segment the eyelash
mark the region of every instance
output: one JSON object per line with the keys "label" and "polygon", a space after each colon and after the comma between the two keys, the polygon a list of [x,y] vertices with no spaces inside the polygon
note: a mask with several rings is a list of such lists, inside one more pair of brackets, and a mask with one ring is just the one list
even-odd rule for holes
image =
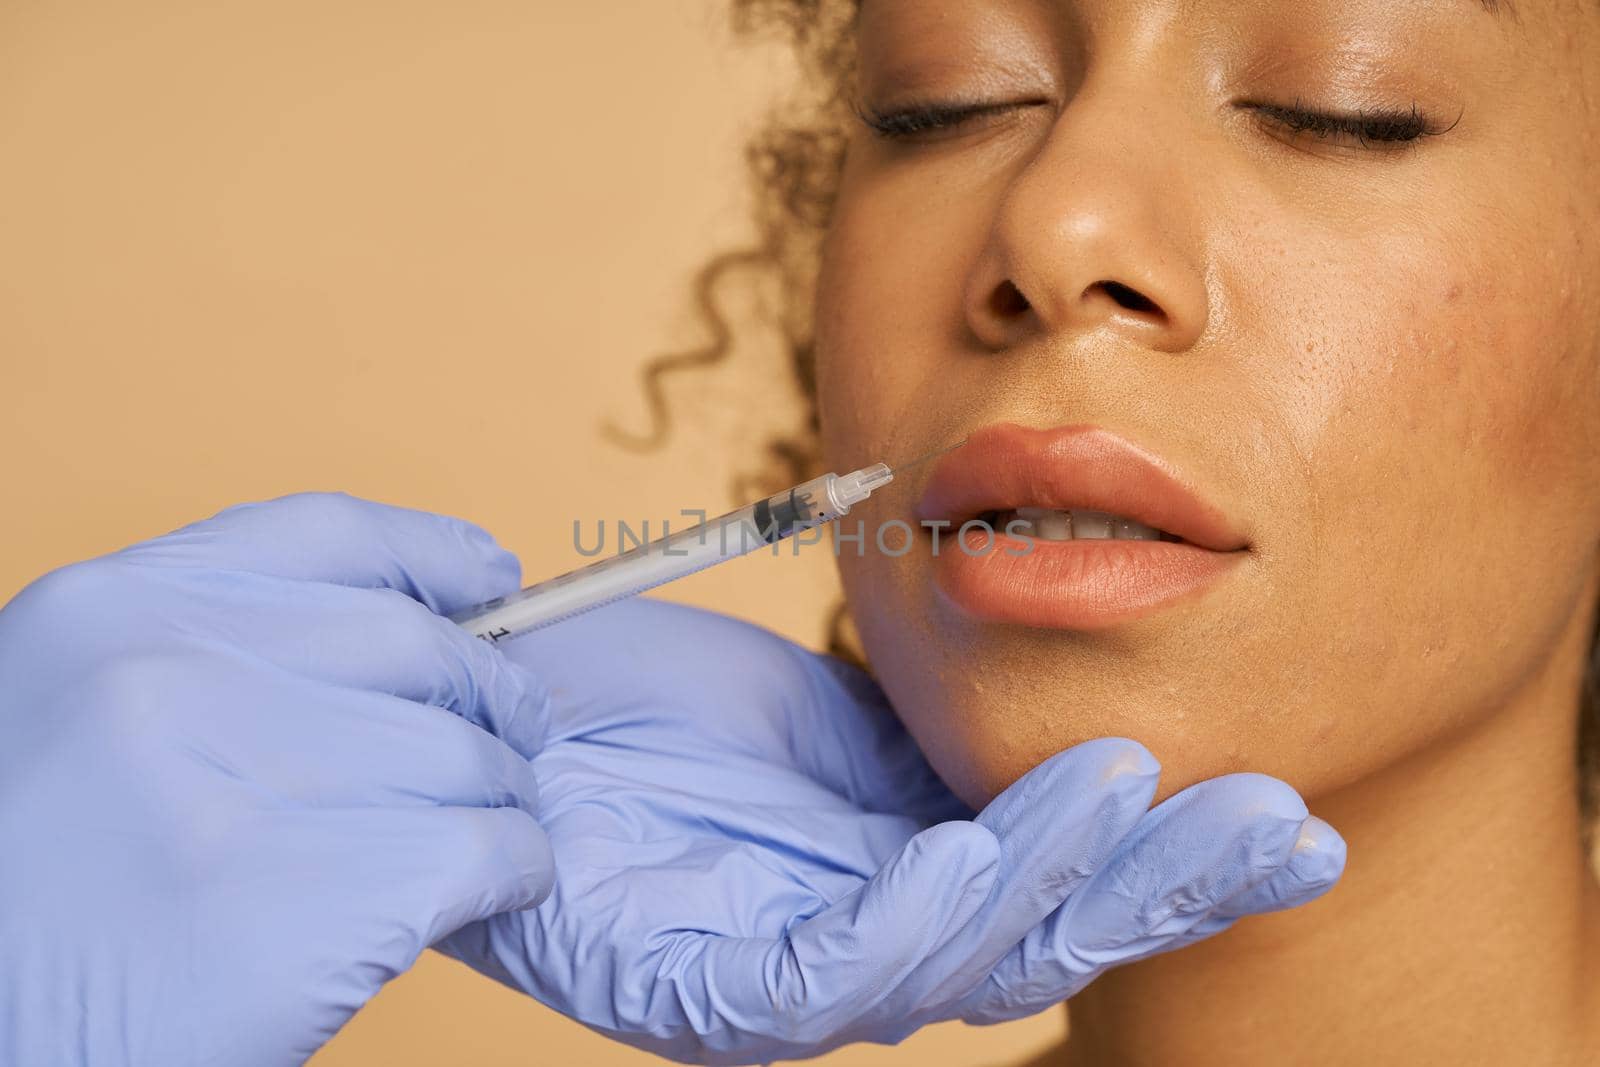
{"label": "eyelash", "polygon": [[[1294,134],[1308,133],[1322,140],[1345,138],[1355,139],[1364,149],[1372,144],[1394,146],[1446,132],[1456,124],[1440,129],[1413,105],[1408,111],[1391,110],[1361,111],[1351,114],[1336,114],[1315,111],[1302,107],[1298,98],[1292,107],[1256,103],[1244,104]],[[912,140],[923,134],[956,128],[976,118],[1033,103],[1025,102],[1014,104],[988,104],[922,103],[885,113],[874,112],[857,107],[857,113],[863,123],[879,137],[893,141]]]}
{"label": "eyelash", "polygon": [[926,133],[957,127],[975,118],[1025,105],[1009,104],[918,103],[889,112],[876,112],[857,106],[856,113],[863,123],[878,136],[890,140],[909,140]]}
{"label": "eyelash", "polygon": [[1294,134],[1309,133],[1320,139],[1345,138],[1353,139],[1366,149],[1371,144],[1393,147],[1415,141],[1426,136],[1433,136],[1452,130],[1459,119],[1442,129],[1413,105],[1407,110],[1379,109],[1372,111],[1358,110],[1352,114],[1335,114],[1319,112],[1302,107],[1298,98],[1292,107],[1255,103],[1245,105]]}

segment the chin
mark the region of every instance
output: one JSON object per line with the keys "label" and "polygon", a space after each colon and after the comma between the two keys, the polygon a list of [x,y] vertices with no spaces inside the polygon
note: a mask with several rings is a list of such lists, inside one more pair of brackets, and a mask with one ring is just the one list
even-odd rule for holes
{"label": "chin", "polygon": [[[1305,708],[1301,717],[1265,715],[1236,693],[1218,692],[1204,685],[1180,686],[1145,676],[1142,686],[1081,661],[1085,651],[1043,650],[1034,640],[1017,647],[1008,642],[983,642],[981,650],[962,637],[931,632],[919,641],[866,642],[874,672],[896,711],[943,782],[970,807],[979,810],[1026,773],[1056,753],[1100,737],[1128,737],[1145,746],[1162,765],[1157,802],[1199,781],[1242,770],[1271,774],[1298,786],[1319,787],[1335,753],[1329,732],[1337,723]],[[891,621],[879,616],[879,624],[894,630]],[[929,641],[944,650],[929,653]],[[869,620],[864,635],[876,627]]]}

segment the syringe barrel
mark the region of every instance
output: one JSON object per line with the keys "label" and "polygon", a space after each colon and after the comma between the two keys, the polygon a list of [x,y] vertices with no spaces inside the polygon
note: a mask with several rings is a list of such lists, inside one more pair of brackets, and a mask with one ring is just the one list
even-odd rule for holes
{"label": "syringe barrel", "polygon": [[700,524],[662,537],[450,617],[474,635],[495,643],[655,587],[782,540],[798,532],[824,524],[848,512],[831,489],[837,476],[830,473]]}
{"label": "syringe barrel", "polygon": [[785,538],[796,532],[829,522],[848,512],[849,506],[840,500],[834,484],[839,480],[837,474],[829,473],[772,496],[751,506],[754,528],[762,533],[768,543]]}

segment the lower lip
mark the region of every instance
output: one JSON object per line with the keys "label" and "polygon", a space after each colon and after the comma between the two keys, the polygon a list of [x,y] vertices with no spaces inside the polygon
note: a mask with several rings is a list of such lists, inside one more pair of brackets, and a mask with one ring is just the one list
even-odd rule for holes
{"label": "lower lip", "polygon": [[975,529],[968,532],[965,547],[947,536],[939,539],[935,561],[936,582],[946,597],[967,614],[985,621],[1014,623],[1037,627],[1088,630],[1103,629],[1143,617],[1197,595],[1239,564],[1246,551],[1218,552],[1181,542],[1107,539],[1076,539],[1067,541],[1023,540]]}

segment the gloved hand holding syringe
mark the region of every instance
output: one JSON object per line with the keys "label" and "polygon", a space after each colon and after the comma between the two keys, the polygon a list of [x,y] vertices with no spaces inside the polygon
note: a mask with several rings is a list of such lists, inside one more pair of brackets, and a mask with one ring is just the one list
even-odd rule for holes
{"label": "gloved hand holding syringe", "polygon": [[[881,462],[843,475],[829,473],[675,533],[670,530],[656,540],[504,596],[452,614],[450,618],[477,636],[496,643],[662,585],[834,521],[894,479],[896,470]],[[899,473],[965,445],[965,439],[897,466]]]}
{"label": "gloved hand holding syringe", "polygon": [[[1193,783],[1152,807],[1160,763],[1133,738],[1097,737],[1051,755],[974,812],[944,786],[869,675],[738,619],[641,597],[497,647],[444,618],[500,594],[535,612],[498,623],[509,632],[562,618],[837,518],[895,473],[877,466],[815,480],[706,525],[679,534],[629,563],[607,560],[555,586],[517,597],[521,565],[485,531],[459,520],[334,494],[303,494],[246,505],[40,578],[0,609],[0,855],[28,857],[0,869],[0,1063],[274,1066],[303,1061],[429,945],[611,1037],[683,1061],[737,1064],[812,1056],[851,1041],[894,1042],[931,1021],[999,1022],[1060,1004],[1110,967],[1214,935],[1241,917],[1293,906],[1324,893],[1343,869],[1343,843],[1283,781],[1242,772]],[[775,540],[729,534],[725,556],[718,526],[746,521]]]}

